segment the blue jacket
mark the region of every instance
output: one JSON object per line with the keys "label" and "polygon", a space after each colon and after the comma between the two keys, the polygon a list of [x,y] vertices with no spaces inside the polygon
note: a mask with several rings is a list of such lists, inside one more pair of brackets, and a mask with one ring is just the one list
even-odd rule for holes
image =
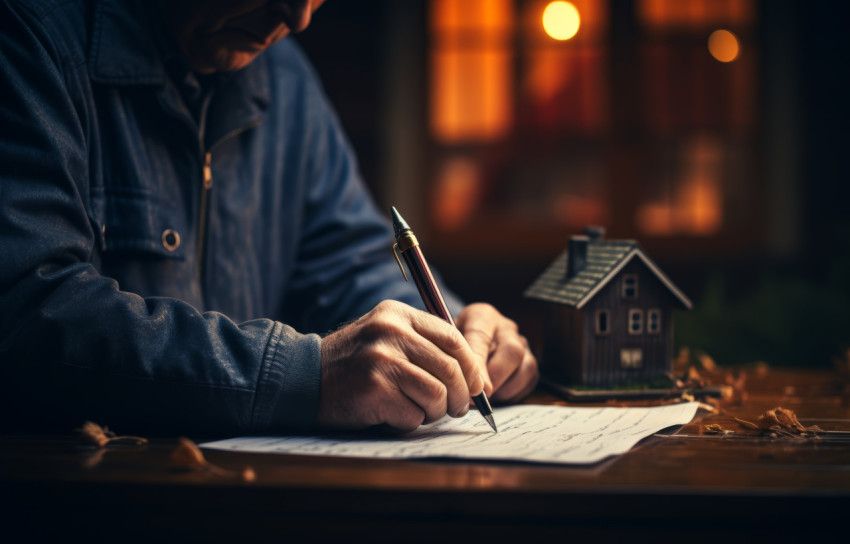
{"label": "blue jacket", "polygon": [[352,153],[316,79],[291,38],[281,41],[244,69],[220,80],[209,99],[197,102],[198,114],[166,65],[158,19],[146,0],[1,0],[0,15],[0,367],[4,413],[19,420],[79,425],[85,418],[124,429],[150,427],[162,432],[261,433],[314,425],[320,386],[320,333],[363,314],[383,299],[392,298],[422,307],[414,286],[405,283],[390,253],[391,235],[385,216],[377,212],[360,179]]}

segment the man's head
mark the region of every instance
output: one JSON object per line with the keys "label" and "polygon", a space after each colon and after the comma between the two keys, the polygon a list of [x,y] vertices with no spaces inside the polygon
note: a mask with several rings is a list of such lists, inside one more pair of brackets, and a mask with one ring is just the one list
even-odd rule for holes
{"label": "man's head", "polygon": [[238,70],[249,64],[264,50],[292,32],[298,32],[308,27],[313,11],[325,0],[160,0],[160,9],[177,43],[192,69],[200,73]]}

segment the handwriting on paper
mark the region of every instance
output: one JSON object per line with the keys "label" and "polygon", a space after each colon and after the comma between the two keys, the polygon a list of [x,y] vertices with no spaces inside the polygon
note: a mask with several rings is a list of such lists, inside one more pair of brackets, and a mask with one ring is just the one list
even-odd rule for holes
{"label": "handwriting on paper", "polygon": [[462,418],[454,419],[447,417],[402,436],[388,436],[371,433],[358,433],[236,438],[202,444],[204,448],[239,451],[305,455],[387,458],[459,458],[521,461],[547,463],[584,464],[594,463],[613,455],[625,453],[642,439],[664,428],[688,423],[696,414],[697,402],[655,407],[567,407],[547,405],[520,405],[498,408],[494,412],[500,432],[494,433],[477,412],[472,411]]}

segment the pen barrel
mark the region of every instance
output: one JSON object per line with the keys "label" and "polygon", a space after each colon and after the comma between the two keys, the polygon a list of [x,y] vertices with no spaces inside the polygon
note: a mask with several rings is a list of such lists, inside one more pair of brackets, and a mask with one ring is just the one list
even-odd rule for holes
{"label": "pen barrel", "polygon": [[428,312],[441,318],[454,326],[454,321],[436,282],[434,277],[418,245],[417,245],[401,252],[408,266],[408,268],[419,291]]}

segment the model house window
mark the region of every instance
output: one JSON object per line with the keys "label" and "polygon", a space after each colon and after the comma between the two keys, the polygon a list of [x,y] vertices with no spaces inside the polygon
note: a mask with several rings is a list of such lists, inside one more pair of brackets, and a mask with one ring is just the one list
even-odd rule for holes
{"label": "model house window", "polygon": [[622,294],[623,298],[632,299],[637,298],[638,286],[637,274],[624,274],[622,281]]}
{"label": "model house window", "polygon": [[596,335],[605,335],[610,333],[609,316],[609,310],[596,310]]}
{"label": "model house window", "polygon": [[628,330],[629,334],[635,335],[643,333],[644,329],[643,314],[643,310],[637,309],[629,309]]}
{"label": "model house window", "polygon": [[632,348],[634,349],[620,349],[620,360],[622,368],[632,368],[634,369],[642,367],[642,349]]}
{"label": "model house window", "polygon": [[650,309],[647,313],[647,332],[651,334],[656,334],[660,333],[661,327],[661,309]]}

